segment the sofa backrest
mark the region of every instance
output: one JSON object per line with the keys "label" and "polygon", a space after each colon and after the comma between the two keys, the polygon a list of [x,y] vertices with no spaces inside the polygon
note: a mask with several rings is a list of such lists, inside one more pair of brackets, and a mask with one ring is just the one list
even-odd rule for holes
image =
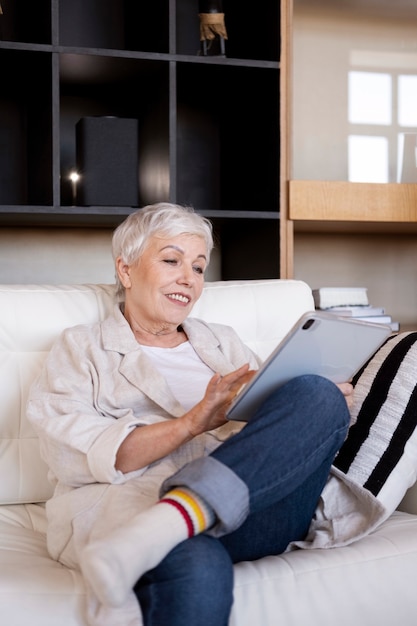
{"label": "sofa backrest", "polygon": [[[46,466],[40,457],[37,437],[26,418],[26,403],[29,388],[54,340],[64,328],[82,323],[91,323],[106,317],[113,308],[115,289],[113,285],[0,285],[0,476],[0,504],[43,502],[51,496]],[[201,298],[195,307],[192,315],[210,321],[232,325],[247,344],[264,359],[303,313],[314,308],[311,289],[301,281],[276,279],[253,281],[223,281],[207,283]]]}

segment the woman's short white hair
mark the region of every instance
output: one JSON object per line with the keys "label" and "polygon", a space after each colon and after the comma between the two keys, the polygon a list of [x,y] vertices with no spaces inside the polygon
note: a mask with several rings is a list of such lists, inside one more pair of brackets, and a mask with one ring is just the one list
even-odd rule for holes
{"label": "woman's short white hair", "polygon": [[[151,205],[148,205],[130,214],[114,231],[112,241],[112,250],[114,262],[120,257],[125,264],[132,265],[139,259],[151,237],[156,234],[165,237],[174,237],[184,234],[196,235],[203,238],[206,246],[208,263],[210,259],[210,255],[214,245],[211,221],[196,213],[192,207],[162,202]],[[123,295],[124,289],[116,273],[116,280],[118,295]]]}

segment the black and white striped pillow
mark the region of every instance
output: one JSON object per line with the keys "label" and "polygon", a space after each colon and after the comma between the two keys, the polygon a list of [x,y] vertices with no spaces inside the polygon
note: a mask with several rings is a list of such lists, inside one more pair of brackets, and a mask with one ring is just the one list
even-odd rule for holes
{"label": "black and white striped pillow", "polygon": [[354,404],[351,410],[353,424],[344,443],[337,456],[334,464],[352,480],[370,491],[385,507],[390,512],[395,511],[406,491],[417,481],[417,332],[410,332],[391,337],[371,359],[355,381],[355,395]]}

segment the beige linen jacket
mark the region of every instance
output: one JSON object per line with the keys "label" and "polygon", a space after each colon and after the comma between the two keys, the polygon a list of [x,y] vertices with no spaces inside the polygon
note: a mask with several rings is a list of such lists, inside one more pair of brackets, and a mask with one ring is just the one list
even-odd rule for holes
{"label": "beige linen jacket", "polygon": [[[195,438],[164,459],[138,471],[124,474],[115,469],[116,453],[121,443],[134,427],[179,417],[185,412],[172,393],[164,379],[140,348],[118,306],[113,314],[101,323],[74,327],[66,330],[53,346],[42,371],[31,390],[28,403],[28,416],[40,439],[41,453],[49,468],[49,477],[54,487],[54,496],[47,504],[48,526],[48,548],[53,558],[72,568],[77,568],[80,550],[91,539],[101,537],[156,501],[160,486],[164,479],[192,459],[208,454],[243,426],[235,421]],[[259,366],[258,358],[244,345],[231,328],[190,318],[182,324],[190,342],[202,360],[214,371],[223,375],[248,362],[253,369]],[[117,610],[104,609],[90,593],[87,607],[88,623],[103,626],[118,624],[137,626],[142,622],[133,592],[127,606]]]}

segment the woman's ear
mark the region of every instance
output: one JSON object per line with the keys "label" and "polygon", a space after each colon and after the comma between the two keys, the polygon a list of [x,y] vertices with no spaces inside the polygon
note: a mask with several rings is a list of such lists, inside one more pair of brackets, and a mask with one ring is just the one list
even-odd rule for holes
{"label": "woman's ear", "polygon": [[119,279],[121,283],[125,289],[131,287],[130,272],[130,267],[127,263],[126,264],[120,256],[116,260],[116,269]]}

